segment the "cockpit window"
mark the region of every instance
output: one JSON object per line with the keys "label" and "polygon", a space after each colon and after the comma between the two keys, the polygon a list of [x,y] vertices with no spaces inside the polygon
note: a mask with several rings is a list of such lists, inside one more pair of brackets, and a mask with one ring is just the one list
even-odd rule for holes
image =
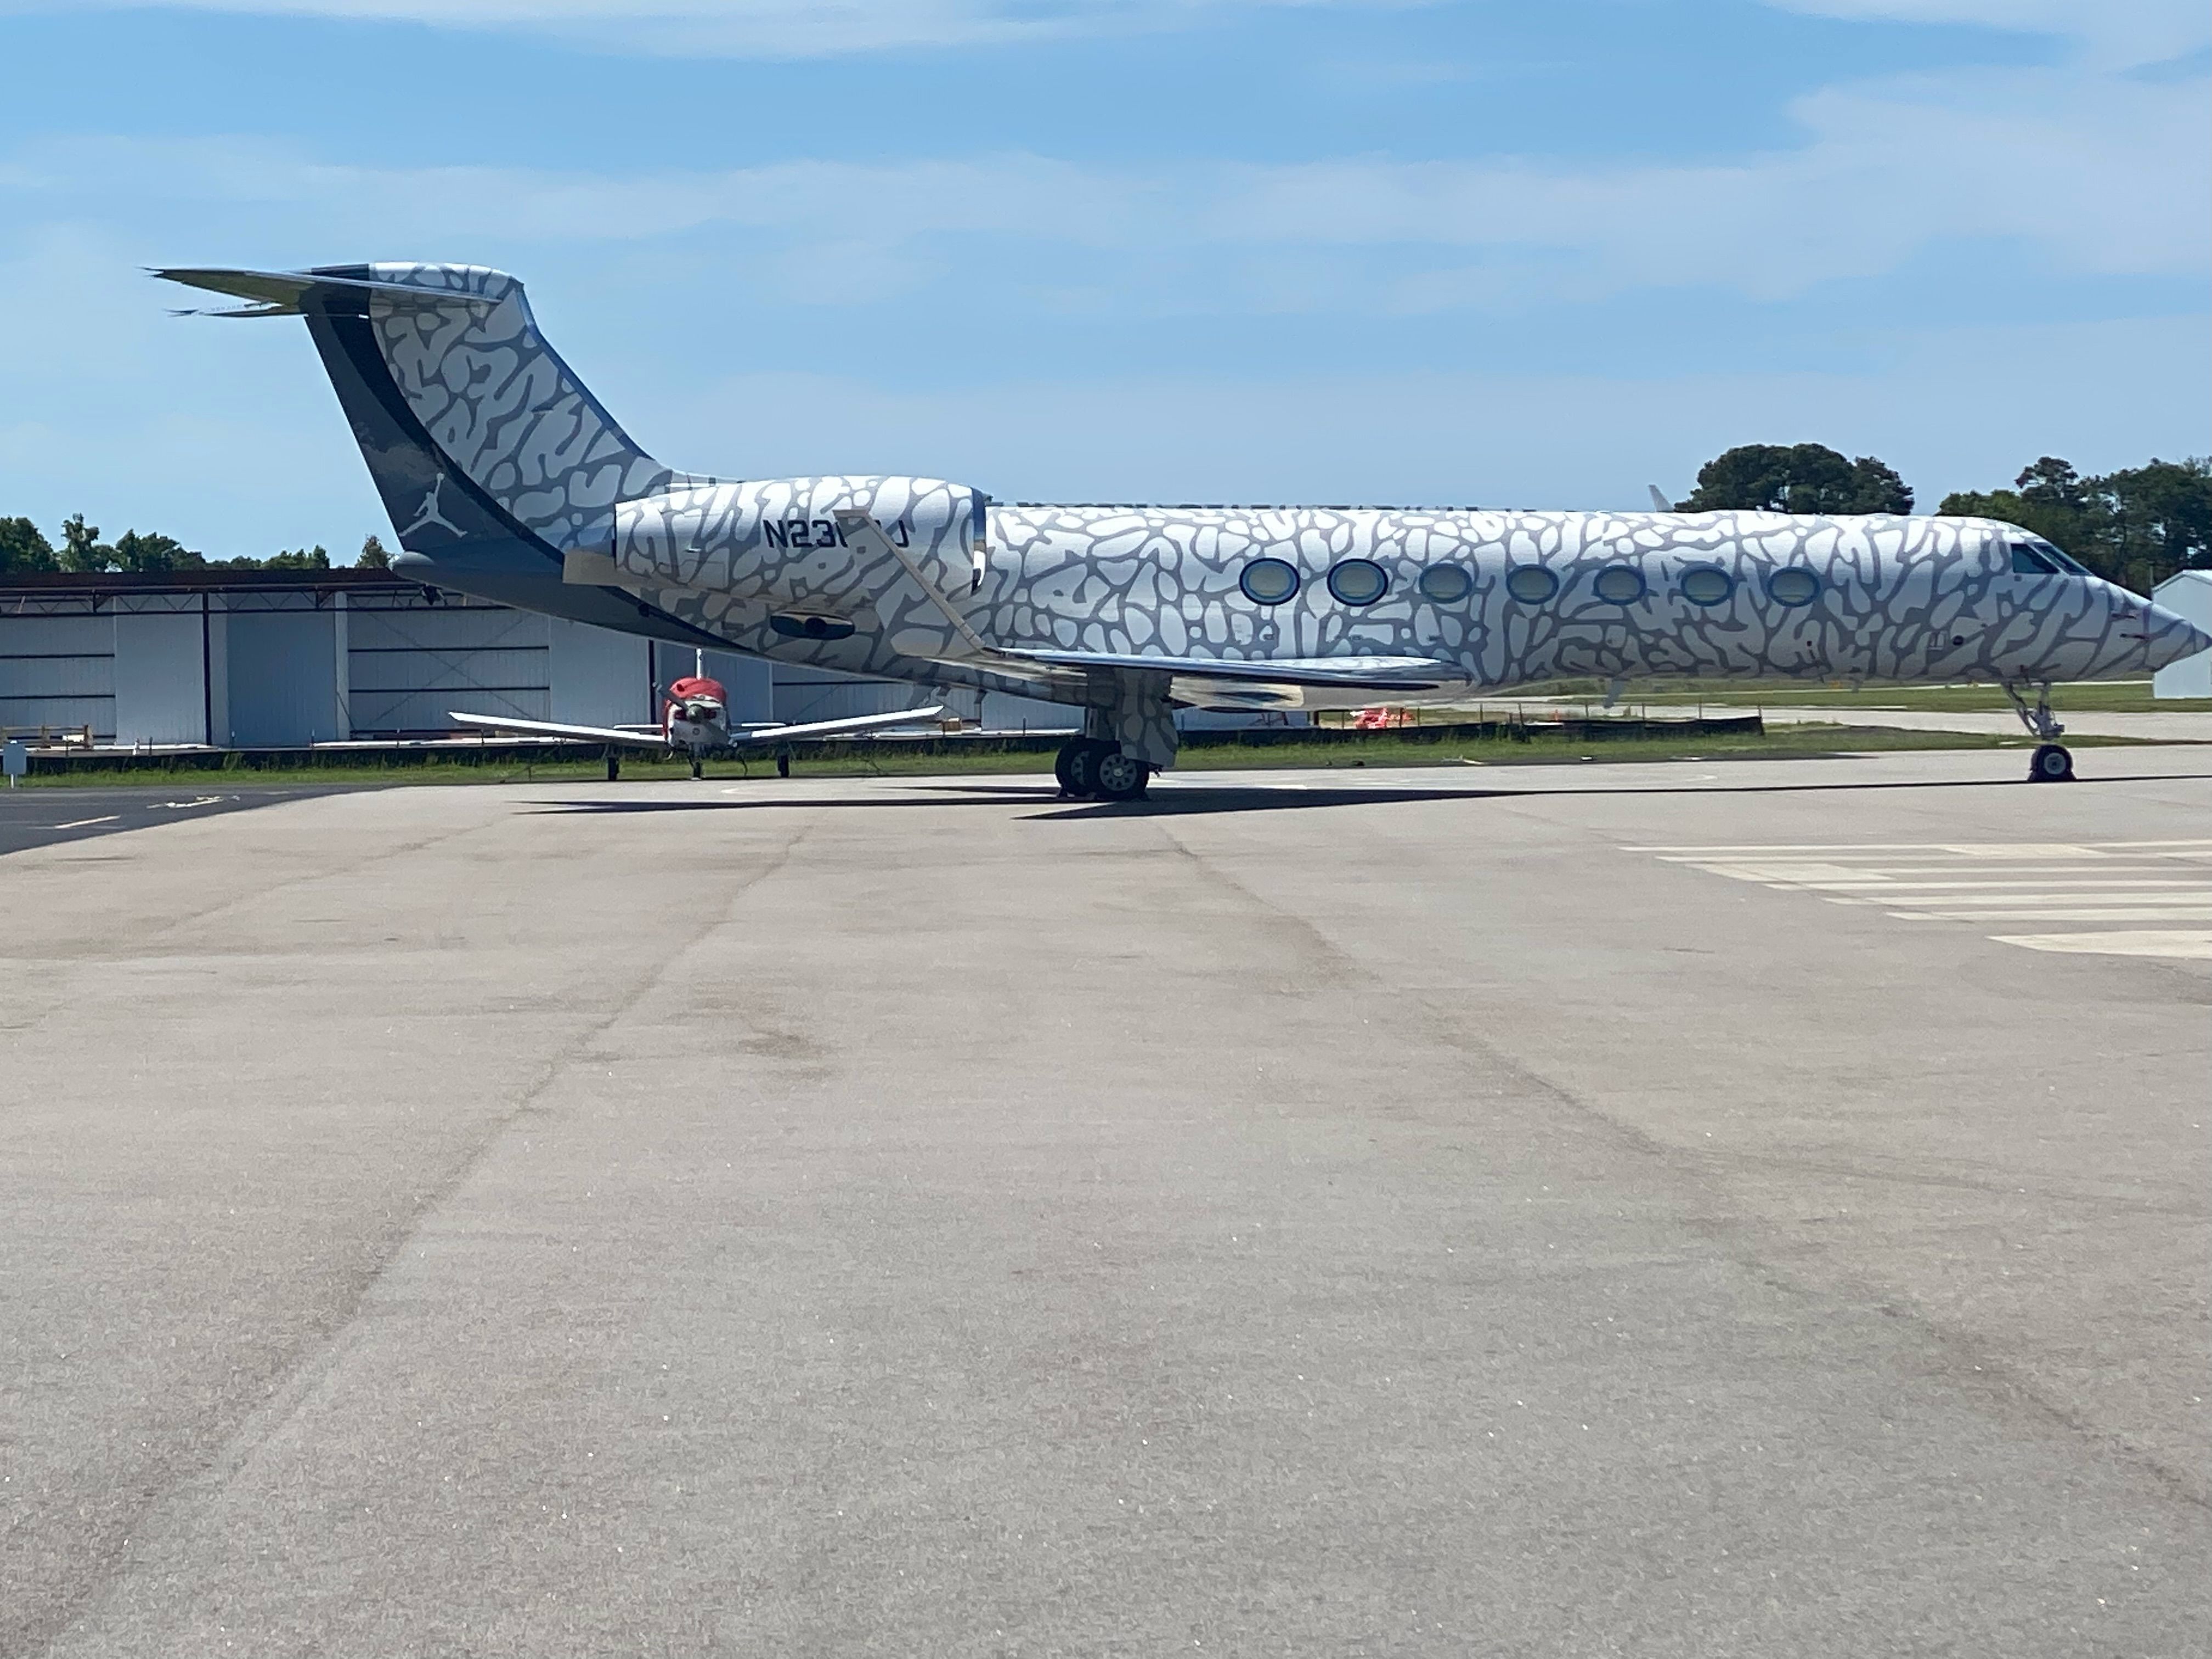
{"label": "cockpit window", "polygon": [[2051,543],[2039,537],[2017,536],[2010,540],[2011,569],[2015,574],[2069,574],[2086,576],[2089,574],[2086,568]]}

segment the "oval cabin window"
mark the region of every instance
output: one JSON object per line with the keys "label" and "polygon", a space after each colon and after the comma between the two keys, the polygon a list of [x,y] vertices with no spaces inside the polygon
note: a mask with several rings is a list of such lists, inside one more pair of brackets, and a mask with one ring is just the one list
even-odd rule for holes
{"label": "oval cabin window", "polygon": [[1263,605],[1277,605],[1294,596],[1301,583],[1296,568],[1285,562],[1276,558],[1260,558],[1247,564],[1239,583],[1245,596]]}
{"label": "oval cabin window", "polygon": [[1389,576],[1378,564],[1366,559],[1354,558],[1342,561],[1332,568],[1327,580],[1330,593],[1341,603],[1353,607],[1371,605],[1383,597],[1389,587]]}
{"label": "oval cabin window", "polygon": [[1680,580],[1680,592],[1692,602],[1705,607],[1723,604],[1732,594],[1734,581],[1726,571],[1713,566],[1701,566],[1685,570]]}
{"label": "oval cabin window", "polygon": [[1600,571],[1594,583],[1594,590],[1600,598],[1612,603],[1626,605],[1635,603],[1645,597],[1646,583],[1640,571],[1631,566],[1614,565]]}
{"label": "oval cabin window", "polygon": [[1560,584],[1555,574],[1542,566],[1523,565],[1512,569],[1504,580],[1507,591],[1515,600],[1531,605],[1545,603],[1555,596]]}
{"label": "oval cabin window", "polygon": [[1425,570],[1416,585],[1423,597],[1437,604],[1453,604],[1463,599],[1473,591],[1473,579],[1464,568],[1457,566],[1439,566]]}
{"label": "oval cabin window", "polygon": [[1800,567],[1788,567],[1776,571],[1767,579],[1766,590],[1770,598],[1778,604],[1792,608],[1808,605],[1818,597],[1820,588],[1820,580],[1811,570]]}

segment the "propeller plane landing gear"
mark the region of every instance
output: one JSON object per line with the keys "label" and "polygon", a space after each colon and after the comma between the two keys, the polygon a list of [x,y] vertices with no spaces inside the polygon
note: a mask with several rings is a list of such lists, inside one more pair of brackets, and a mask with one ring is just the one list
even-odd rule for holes
{"label": "propeller plane landing gear", "polygon": [[1122,802],[1143,798],[1154,768],[1125,753],[1118,744],[1098,738],[1078,738],[1063,745],[1055,758],[1054,774],[1064,798]]}
{"label": "propeller plane landing gear", "polygon": [[2002,687],[2014,710],[2038,744],[2031,757],[2028,781],[2032,782],[2071,781],[2075,778],[2070,750],[2057,741],[2065,728],[2053,715],[2049,704],[2051,685],[2048,680],[2039,684],[2037,702],[2031,710],[2016,684],[2007,680]]}

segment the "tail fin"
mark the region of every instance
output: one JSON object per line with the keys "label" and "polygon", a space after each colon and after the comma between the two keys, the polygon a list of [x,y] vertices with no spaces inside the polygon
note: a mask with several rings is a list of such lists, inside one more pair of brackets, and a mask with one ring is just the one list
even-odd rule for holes
{"label": "tail fin", "polygon": [[616,503],[699,480],[670,470],[639,449],[539,334],[518,279],[482,266],[375,263],[283,273],[198,269],[161,270],[156,276],[251,301],[225,316],[303,315],[404,549],[438,563],[515,568],[609,537]]}

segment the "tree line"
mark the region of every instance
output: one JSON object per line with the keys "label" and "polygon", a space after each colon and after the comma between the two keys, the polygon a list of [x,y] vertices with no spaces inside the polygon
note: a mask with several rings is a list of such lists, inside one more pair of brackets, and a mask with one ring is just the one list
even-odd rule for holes
{"label": "tree line", "polygon": [[[1953,492],[1938,503],[1938,515],[1990,518],[2019,526],[2045,538],[2100,576],[2145,594],[2179,570],[2212,567],[2212,459],[2197,456],[2174,462],[2154,459],[2141,466],[2087,477],[2063,459],[2045,456],[2021,470],[2008,489]],[[1803,514],[1910,513],[1915,495],[1896,471],[1873,456],[1850,459],[1823,445],[1747,445],[1730,449],[1700,469],[1693,494],[1677,504],[1677,511],[1769,510]]]}
{"label": "tree line", "polygon": [[[324,545],[281,550],[267,556],[241,556],[214,560],[165,534],[130,530],[108,543],[81,512],[63,521],[58,549],[28,517],[0,518],[0,572],[152,573],[182,570],[318,570],[332,568],[331,559]],[[364,539],[355,567],[383,570],[391,567],[391,556],[379,537],[372,533]]]}

